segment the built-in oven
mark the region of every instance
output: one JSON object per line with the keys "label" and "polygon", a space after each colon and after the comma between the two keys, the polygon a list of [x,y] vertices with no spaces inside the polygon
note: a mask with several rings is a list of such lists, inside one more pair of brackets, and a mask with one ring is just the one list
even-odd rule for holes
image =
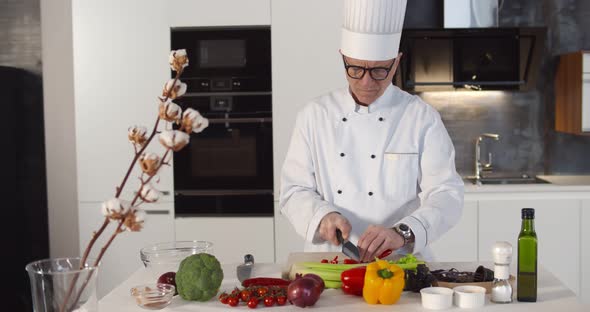
{"label": "built-in oven", "polygon": [[272,103],[272,96],[270,80],[270,32],[268,28],[233,28],[192,29],[172,30],[172,49],[186,48],[190,63],[181,79],[189,84],[187,94],[176,101],[184,108],[192,107],[209,119],[209,127],[200,133],[191,135],[190,144],[179,152],[174,153],[175,212],[177,216],[198,215],[227,216],[272,216],[274,199],[273,192]]}

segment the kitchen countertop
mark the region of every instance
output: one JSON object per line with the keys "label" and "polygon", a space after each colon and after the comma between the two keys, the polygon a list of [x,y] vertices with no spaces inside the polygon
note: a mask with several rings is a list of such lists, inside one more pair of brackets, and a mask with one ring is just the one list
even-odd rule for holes
{"label": "kitchen countertop", "polygon": [[[590,307],[580,303],[574,293],[566,287],[553,275],[541,267],[539,272],[538,287],[538,301],[534,303],[522,303],[515,301],[510,304],[494,304],[489,301],[489,295],[486,296],[486,304],[482,310],[487,311],[501,311],[505,312],[516,311],[528,312],[533,311],[566,311],[570,312],[581,311],[589,311]],[[388,305],[377,305],[371,306],[365,303],[362,298],[343,294],[340,290],[328,289],[321,295],[320,300],[311,309],[321,311],[390,311],[394,310],[399,312],[426,311],[420,304],[420,294],[416,293],[404,292],[400,300],[393,307]],[[143,312],[145,310],[137,306],[129,292],[131,287],[140,284],[154,282],[153,275],[142,268],[134,273],[130,277],[99,301],[99,311]],[[234,308],[219,303],[216,298],[204,303],[183,301],[180,297],[176,297],[170,305],[161,311],[202,311],[251,310],[242,304]],[[239,284],[236,275],[236,264],[223,264],[225,278],[221,287],[221,291],[229,291]],[[476,263],[430,263],[429,267],[433,269],[454,267],[460,269],[477,267]],[[264,311],[307,311],[292,305],[276,306],[272,308],[258,307]],[[279,277],[281,273],[281,266],[277,264],[265,265],[269,277]],[[448,310],[458,311],[463,310],[455,306]]]}
{"label": "kitchen countertop", "polygon": [[465,180],[465,191],[466,195],[470,194],[487,193],[525,193],[532,192],[536,193],[541,192],[590,192],[590,175],[538,175],[537,177],[550,183],[524,184],[496,184],[476,185],[469,181]]}

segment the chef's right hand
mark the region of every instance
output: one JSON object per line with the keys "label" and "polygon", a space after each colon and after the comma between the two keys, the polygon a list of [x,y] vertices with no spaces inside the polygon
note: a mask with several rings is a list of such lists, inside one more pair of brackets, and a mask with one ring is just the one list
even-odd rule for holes
{"label": "chef's right hand", "polygon": [[341,232],[344,239],[348,239],[351,230],[351,226],[348,220],[340,214],[336,212],[330,212],[323,217],[319,225],[319,233],[321,238],[325,240],[330,242],[335,245],[340,245],[336,235],[336,229],[340,229]]}

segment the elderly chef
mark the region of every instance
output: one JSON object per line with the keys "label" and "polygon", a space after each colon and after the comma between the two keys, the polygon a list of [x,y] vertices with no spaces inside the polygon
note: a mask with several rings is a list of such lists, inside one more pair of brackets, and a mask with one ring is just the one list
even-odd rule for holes
{"label": "elderly chef", "polygon": [[398,51],[407,0],[345,0],[341,50],[348,86],[319,97],[308,103],[298,115],[281,176],[280,203],[281,211],[290,221],[298,234],[306,239],[304,251],[340,251],[336,230],[340,230],[344,238],[358,245],[362,261],[369,261],[388,249],[399,253],[418,253],[425,259],[430,260],[432,256],[428,246],[455,225],[460,220],[463,204],[463,183],[455,168],[453,145],[437,111],[418,97],[404,92],[391,83],[402,55]]}

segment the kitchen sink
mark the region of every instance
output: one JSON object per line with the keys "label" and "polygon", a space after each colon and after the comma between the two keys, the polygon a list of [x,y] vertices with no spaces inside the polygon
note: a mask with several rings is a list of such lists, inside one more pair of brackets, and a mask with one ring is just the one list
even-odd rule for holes
{"label": "kitchen sink", "polygon": [[546,184],[551,183],[535,176],[531,176],[524,174],[520,176],[501,176],[483,177],[478,180],[473,177],[468,177],[465,179],[474,184],[491,185],[519,184]]}

